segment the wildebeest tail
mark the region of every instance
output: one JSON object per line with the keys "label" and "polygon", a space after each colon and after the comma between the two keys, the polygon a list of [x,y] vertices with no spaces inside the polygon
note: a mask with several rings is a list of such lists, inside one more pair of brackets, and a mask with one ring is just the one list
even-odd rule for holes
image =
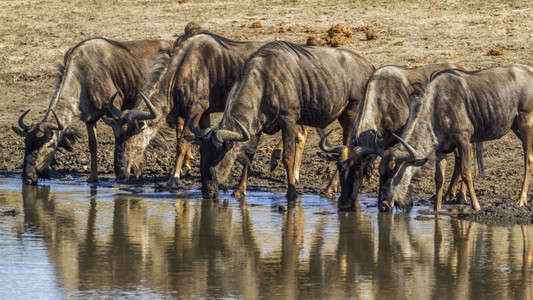
{"label": "wildebeest tail", "polygon": [[484,169],[483,154],[483,143],[481,142],[477,142],[473,144],[474,150],[474,157],[476,161],[478,168],[478,172],[480,177],[483,178],[485,177]]}

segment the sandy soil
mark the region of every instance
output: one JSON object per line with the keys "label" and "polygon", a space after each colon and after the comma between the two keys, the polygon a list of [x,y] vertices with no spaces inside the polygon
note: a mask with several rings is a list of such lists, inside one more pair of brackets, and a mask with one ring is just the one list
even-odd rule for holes
{"label": "sandy soil", "polygon": [[[175,38],[189,21],[196,21],[206,29],[233,39],[270,41],[280,39],[303,43],[311,36],[325,37],[329,28],[338,23],[350,27],[354,33],[346,47],[357,51],[377,67],[390,64],[406,66],[416,66],[439,62],[458,63],[470,69],[475,69],[518,63],[533,65],[533,35],[530,30],[533,26],[533,10],[528,1],[506,1],[488,4],[484,1],[398,1],[328,1],[306,0],[280,1],[174,1],[162,0],[140,1],[102,0],[82,1],[60,1],[56,0],[30,1],[0,1],[1,14],[0,39],[0,88],[4,99],[0,104],[0,173],[7,174],[20,173],[24,148],[23,141],[9,128],[15,125],[20,114],[28,108],[33,109],[27,118],[27,122],[40,120],[47,107],[55,85],[56,67],[67,50],[81,40],[97,36],[120,40],[155,38]],[[485,143],[486,178],[475,178],[476,192],[484,209],[481,213],[468,216],[476,218],[485,215],[499,217],[499,213],[487,213],[489,207],[513,207],[500,214],[502,218],[519,217],[530,221],[533,214],[531,206],[519,209],[513,208],[523,180],[523,159],[520,141],[511,132],[501,139]],[[318,139],[314,131],[310,133],[303,162],[300,186],[302,193],[317,193],[327,182],[335,167],[334,163],[326,163],[316,156]],[[268,170],[269,148],[279,139],[279,135],[265,136],[255,160],[249,184],[251,188],[266,187],[270,190],[285,189],[285,171],[280,167],[271,174]],[[71,153],[57,153],[57,176],[88,176],[89,155],[86,136]],[[112,178],[112,162],[113,140],[110,130],[102,121],[99,125],[99,163],[100,177]],[[160,151],[148,154],[148,163],[145,175],[153,181],[164,180],[172,167],[173,151]],[[412,183],[412,196],[417,199],[427,199],[434,193],[433,164],[427,163]],[[364,191],[368,196],[376,197],[378,176],[375,170],[372,178],[365,183]],[[199,171],[194,167],[182,182],[188,187],[199,186]],[[365,32],[357,30],[364,26],[370,26],[377,35],[377,39],[367,40]],[[486,54],[493,48],[503,49],[503,55],[495,56]],[[251,28],[252,22],[261,22],[261,28]],[[240,171],[235,167],[235,183]],[[448,166],[454,166],[451,156]],[[339,129],[335,123],[331,128]]]}

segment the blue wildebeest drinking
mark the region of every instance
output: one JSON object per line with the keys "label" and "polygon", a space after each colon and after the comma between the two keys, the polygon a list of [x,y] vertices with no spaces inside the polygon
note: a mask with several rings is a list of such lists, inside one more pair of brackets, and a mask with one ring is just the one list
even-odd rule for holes
{"label": "blue wildebeest drinking", "polygon": [[446,161],[446,154],[457,148],[461,178],[466,183],[474,210],[479,210],[480,206],[473,187],[471,168],[470,142],[480,142],[498,139],[512,129],[522,142],[524,153],[525,173],[522,189],[517,203],[520,207],[527,203],[527,194],[533,162],[533,85],[533,69],[523,65],[512,65],[504,67],[497,67],[471,72],[454,69],[442,71],[433,76],[431,81],[426,88],[424,96],[412,104],[410,115],[401,137],[396,137],[401,143],[385,151],[379,167],[380,178],[379,199],[380,210],[389,210],[395,205],[404,205],[408,188],[413,174],[413,167],[423,165],[432,155],[436,155],[436,191],[435,210],[440,210],[444,183],[444,172]]}
{"label": "blue wildebeest drinking", "polygon": [[72,125],[74,119],[78,118],[86,123],[91,157],[91,171],[88,181],[93,182],[98,180],[97,163],[97,146],[96,123],[103,115],[111,115],[108,106],[108,98],[118,90],[122,96],[122,108],[133,108],[137,102],[137,95],[160,51],[170,47],[169,41],[160,40],[150,40],[119,42],[101,38],[93,38],[82,41],[73,47],[65,54],[59,83],[52,97],[47,111],[42,121],[29,125],[25,125],[24,118],[30,110],[22,114],[19,118],[18,123],[21,128],[13,127],[14,132],[25,138],[25,149],[22,181],[27,184],[36,184],[39,177],[44,178],[48,177],[50,164],[54,161],[56,148],[61,147],[70,150],[74,142],[81,137],[79,130]]}
{"label": "blue wildebeest drinking", "polygon": [[[234,41],[207,31],[194,31],[186,34],[177,39],[172,50],[167,52],[150,74],[141,94],[148,112],[143,111],[143,107],[139,106],[136,110],[121,111],[114,107],[112,99],[110,105],[116,119],[104,119],[114,130],[117,137],[115,145],[115,172],[118,180],[127,180],[133,171],[134,179],[140,179],[145,152],[149,145],[168,122],[172,123],[180,119],[188,122],[194,114],[201,116],[196,121],[203,129],[210,126],[210,113],[224,111],[226,97],[234,83],[242,72],[245,60],[265,42],[254,42]],[[171,188],[177,186],[185,157],[192,145],[184,139],[184,135],[191,135],[188,128],[183,128],[183,122],[176,125],[177,143],[177,153],[175,166],[168,183]],[[124,130],[124,125],[129,123],[136,126],[126,126],[131,129]]]}
{"label": "blue wildebeest drinking", "polygon": [[[248,60],[242,75],[229,94],[223,117],[220,123],[207,132],[196,127],[190,121],[189,126],[195,135],[200,141],[200,166],[203,198],[218,198],[218,184],[227,180],[228,174],[235,160],[248,165],[253,158],[261,133],[273,134],[281,129],[283,144],[283,163],[286,170],[288,187],[287,196],[289,202],[297,198],[293,168],[295,152],[295,128],[299,125],[323,128],[338,119],[343,129],[343,142],[348,143],[357,105],[363,97],[364,86],[367,79],[375,68],[364,59],[350,50],[306,46],[280,41],[267,44],[254,53]],[[338,180],[337,173],[332,181]]]}
{"label": "blue wildebeest drinking", "polygon": [[[432,74],[447,69],[461,67],[447,63],[443,63],[414,68],[407,68],[396,66],[385,66],[377,69],[370,77],[366,84],[365,91],[365,97],[359,106],[357,115],[352,134],[352,140],[349,148],[343,146],[337,147],[325,147],[323,142],[327,139],[322,138],[320,144],[323,151],[334,153],[339,162],[337,165],[340,173],[341,193],[338,203],[339,210],[354,210],[359,191],[364,177],[369,175],[373,161],[387,149],[399,142],[392,134],[400,134],[409,116],[409,106],[413,100],[422,95],[423,89],[427,84]],[[448,197],[454,194],[457,188],[458,174],[454,173],[455,180],[451,181]],[[466,189],[461,189],[462,195]],[[456,164],[460,161],[456,160]]]}

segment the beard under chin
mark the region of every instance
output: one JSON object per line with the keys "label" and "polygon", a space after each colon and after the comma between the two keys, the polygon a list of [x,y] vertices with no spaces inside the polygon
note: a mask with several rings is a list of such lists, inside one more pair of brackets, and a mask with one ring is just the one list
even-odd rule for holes
{"label": "beard under chin", "polygon": [[47,180],[51,178],[51,172],[50,168],[45,168],[38,171],[37,172],[38,178],[43,180]]}

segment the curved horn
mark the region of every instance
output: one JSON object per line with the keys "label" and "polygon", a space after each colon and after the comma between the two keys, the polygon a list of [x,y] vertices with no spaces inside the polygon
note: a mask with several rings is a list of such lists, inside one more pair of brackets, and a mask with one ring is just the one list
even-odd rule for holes
{"label": "curved horn", "polygon": [[203,130],[198,127],[196,127],[193,125],[195,120],[198,116],[198,114],[196,114],[189,120],[187,125],[189,129],[196,137],[201,138],[205,137],[205,133],[204,130]]}
{"label": "curved horn", "polygon": [[[150,113],[149,118],[150,119],[155,119],[157,116],[157,112],[154,106],[153,105],[143,93],[141,92],[140,94],[143,99],[144,100],[147,107]],[[148,120],[147,118],[146,120]]]}
{"label": "curved horn", "polygon": [[406,148],[406,149],[409,153],[411,157],[409,157],[413,160],[417,159],[418,156],[416,150],[411,146],[403,139],[394,133],[391,134]]}
{"label": "curved horn", "polygon": [[250,139],[250,135],[246,128],[240,123],[237,119],[233,118],[234,121],[241,132],[242,133],[233,132],[235,131],[225,130],[224,129],[217,131],[216,136],[219,140],[230,141],[244,142],[249,140]]}
{"label": "curved horn", "polygon": [[384,148],[382,144],[382,142],[379,138],[377,132],[375,132],[373,133],[374,137],[374,142],[373,140],[375,151],[376,151],[375,153],[382,157],[383,157],[384,153]]}
{"label": "curved horn", "polygon": [[121,117],[123,112],[115,106],[114,105],[114,101],[119,92],[120,91],[118,91],[114,93],[109,100],[109,108],[111,112],[114,117],[119,118]]}
{"label": "curved horn", "polygon": [[54,116],[55,120],[57,124],[57,126],[55,127],[51,127],[48,129],[53,130],[59,130],[59,131],[64,129],[64,127],[62,123],[53,109],[51,109],[52,112]]}
{"label": "curved horn", "polygon": [[19,118],[18,120],[18,124],[26,133],[29,130],[30,126],[26,125],[24,122],[24,117],[29,113],[30,109],[29,109],[23,113]]}
{"label": "curved horn", "polygon": [[157,117],[157,113],[155,108],[151,103],[146,97],[145,95],[141,93],[141,96],[146,104],[147,108],[148,108],[149,112],[145,112],[140,110],[129,110],[126,116],[126,119],[128,123],[133,123],[137,126],[138,125],[137,121],[149,120],[154,119]]}
{"label": "curved horn", "polygon": [[361,146],[356,146],[355,149],[355,155],[361,155],[376,154],[380,155],[379,151],[373,148]]}
{"label": "curved horn", "polygon": [[319,146],[322,151],[328,153],[332,153],[341,154],[341,152],[346,146],[343,145],[334,147],[330,147],[326,145],[326,141],[328,137],[332,132],[334,130],[330,130],[329,132],[322,137],[319,143]]}

